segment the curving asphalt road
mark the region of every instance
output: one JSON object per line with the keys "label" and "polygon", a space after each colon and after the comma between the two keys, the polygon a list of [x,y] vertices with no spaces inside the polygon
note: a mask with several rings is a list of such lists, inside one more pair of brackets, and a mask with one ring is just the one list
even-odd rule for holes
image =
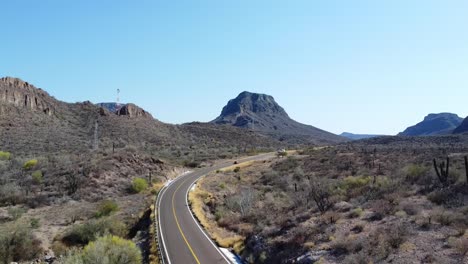
{"label": "curving asphalt road", "polygon": [[[207,236],[193,216],[188,206],[187,197],[188,192],[193,184],[201,177],[213,171],[228,167],[233,165],[233,160],[216,164],[214,166],[200,169],[190,173],[180,176],[169,185],[162,190],[157,201],[159,229],[159,245],[160,245],[165,264],[188,264],[192,263],[201,264],[205,264],[230,263],[208,236]],[[274,157],[274,153],[269,153],[236,160],[240,163],[248,161],[265,160]]]}

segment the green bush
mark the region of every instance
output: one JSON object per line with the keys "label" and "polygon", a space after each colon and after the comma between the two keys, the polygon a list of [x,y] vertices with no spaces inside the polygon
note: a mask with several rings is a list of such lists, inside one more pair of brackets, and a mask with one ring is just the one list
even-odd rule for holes
{"label": "green bush", "polygon": [[40,227],[40,220],[36,218],[32,218],[30,221],[30,224],[31,228],[36,229]]}
{"label": "green bush", "polygon": [[32,173],[32,178],[35,183],[40,184],[43,182],[43,175],[41,170],[37,170]]}
{"label": "green bush", "polygon": [[95,242],[92,242],[87,245],[82,252],[77,252],[66,258],[65,264],[95,264],[99,263],[110,264],[140,264],[142,261],[141,252],[133,242],[116,236],[109,235],[107,236],[98,238]]}
{"label": "green bush", "polygon": [[0,151],[0,160],[10,160],[11,158],[11,153],[9,152]]}
{"label": "green bush", "polygon": [[363,187],[367,185],[371,182],[372,178],[369,176],[349,176],[345,178],[344,178],[339,187],[344,190],[355,189]]}
{"label": "green bush", "polygon": [[139,193],[143,191],[148,188],[148,184],[146,180],[142,178],[134,178],[132,184],[132,191],[136,192],[134,193]]}
{"label": "green bush", "polygon": [[0,229],[0,263],[4,264],[8,264],[12,262],[25,261],[30,260],[36,257],[40,254],[41,249],[40,248],[39,242],[35,240],[31,230],[25,224],[21,223],[16,223],[11,226],[4,227],[5,230]]}
{"label": "green bush", "polygon": [[96,217],[100,218],[98,217],[108,216],[114,212],[115,212],[119,210],[119,208],[116,202],[110,200],[106,200],[100,203],[97,213],[96,211]]}
{"label": "green bush", "polygon": [[93,219],[83,224],[74,226],[67,232],[63,238],[63,241],[69,244],[85,245],[90,242],[96,240],[97,237],[102,236],[108,233],[114,235],[121,236],[125,236],[127,232],[126,227],[122,222],[114,220],[107,218],[102,218],[98,219]]}
{"label": "green bush", "polygon": [[237,167],[232,171],[236,173],[240,172],[241,168],[240,167]]}
{"label": "green bush", "polygon": [[426,181],[425,177],[428,171],[428,168],[422,165],[410,164],[404,168],[405,175],[405,179],[406,181],[411,183],[412,184],[416,183],[421,184],[426,182]]}
{"label": "green bush", "polygon": [[25,170],[29,170],[33,168],[38,164],[38,160],[36,159],[32,159],[24,163],[23,167]]}

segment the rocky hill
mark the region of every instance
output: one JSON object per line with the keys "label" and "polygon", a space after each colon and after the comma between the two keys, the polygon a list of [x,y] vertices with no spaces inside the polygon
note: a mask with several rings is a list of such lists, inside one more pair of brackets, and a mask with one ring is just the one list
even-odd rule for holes
{"label": "rocky hill", "polygon": [[[0,80],[0,143],[3,150],[11,151],[18,155],[32,156],[58,152],[77,153],[85,153],[94,149],[96,125],[99,149],[107,151],[116,148],[137,148],[146,152],[174,158],[178,160],[209,159],[216,158],[210,155],[229,155],[238,154],[247,147],[260,149],[265,148],[273,149],[284,144],[275,139],[254,133],[247,133],[242,129],[229,126],[219,126],[212,124],[202,124],[198,123],[183,125],[173,125],[163,123],[155,119],[145,110],[133,104],[123,105],[118,112],[114,113],[105,108],[88,102],[78,103],[67,103],[57,100],[45,91],[17,78],[5,77]],[[191,154],[197,152],[196,158]]]}
{"label": "rocky hill", "polygon": [[462,123],[463,119],[458,116],[458,115],[450,113],[441,113],[437,114],[430,114],[424,118],[424,120],[413,126],[409,127],[397,135],[404,136],[421,136],[444,135],[451,134],[454,130],[456,128]]}
{"label": "rocky hill", "polygon": [[302,124],[290,118],[284,109],[275,101],[273,97],[269,95],[246,92],[241,92],[236,98],[229,101],[222,111],[220,116],[210,123],[221,125],[230,125],[241,128],[246,128],[255,131],[274,136],[283,140],[294,139],[298,140],[302,139],[311,142],[321,144],[328,144],[346,141],[347,139],[309,125]]}
{"label": "rocky hill", "polygon": [[455,129],[454,129],[453,133],[455,134],[459,134],[466,133],[468,132],[468,117],[466,118],[465,118],[459,126]]}

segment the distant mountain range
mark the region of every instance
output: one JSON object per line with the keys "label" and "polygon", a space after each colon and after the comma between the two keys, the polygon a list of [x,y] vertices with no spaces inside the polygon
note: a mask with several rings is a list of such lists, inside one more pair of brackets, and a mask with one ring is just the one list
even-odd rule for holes
{"label": "distant mountain range", "polygon": [[344,132],[340,134],[340,136],[353,140],[365,139],[377,137],[383,136],[385,135],[381,135],[363,134],[355,134],[347,132]]}
{"label": "distant mountain range", "polygon": [[439,113],[437,114],[430,114],[425,117],[423,121],[420,122],[413,126],[409,127],[402,132],[397,135],[401,136],[424,136],[441,135],[445,135],[452,134],[455,129],[462,123],[463,119],[457,115],[452,113]]}
{"label": "distant mountain range", "polygon": [[222,110],[221,114],[210,123],[221,125],[229,125],[252,130],[281,138],[295,137],[306,138],[311,142],[324,144],[343,142],[348,139],[328,132],[312,126],[303,124],[291,119],[284,109],[277,103],[273,97],[269,95],[247,92],[242,92],[234,99],[230,100]]}

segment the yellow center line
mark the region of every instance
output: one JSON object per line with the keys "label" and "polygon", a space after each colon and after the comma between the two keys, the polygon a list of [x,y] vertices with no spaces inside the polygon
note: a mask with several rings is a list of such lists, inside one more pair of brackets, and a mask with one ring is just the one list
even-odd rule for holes
{"label": "yellow center line", "polygon": [[186,179],[177,187],[173,194],[172,199],[172,204],[173,214],[176,222],[177,228],[178,226],[179,231],[183,238],[190,251],[195,259],[197,263],[197,264],[201,264],[198,258],[194,252],[190,244],[186,238],[180,226],[178,219],[176,215],[175,208],[175,195],[180,188],[188,179]]}

